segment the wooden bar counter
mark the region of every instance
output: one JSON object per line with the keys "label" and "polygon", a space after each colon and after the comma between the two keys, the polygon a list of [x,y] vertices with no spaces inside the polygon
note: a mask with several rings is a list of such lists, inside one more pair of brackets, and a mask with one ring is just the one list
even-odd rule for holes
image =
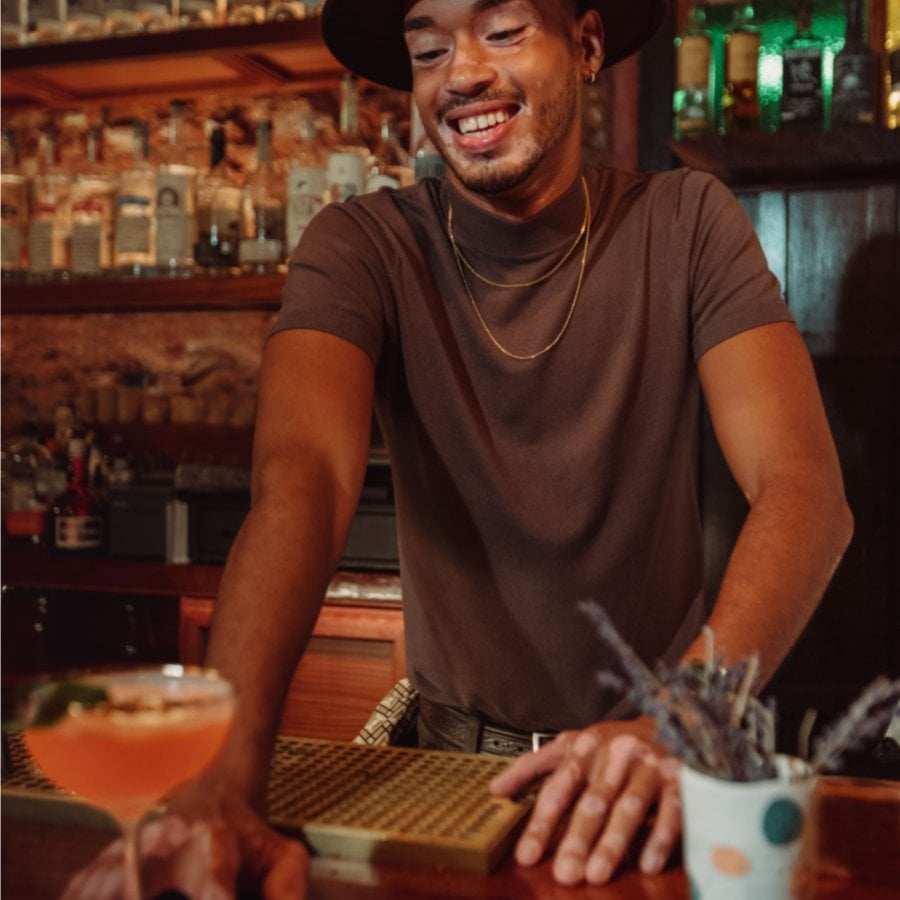
{"label": "wooden bar counter", "polygon": [[[640,900],[665,900],[689,897],[688,881],[678,860],[659,876],[645,876],[627,865],[608,886],[568,888],[553,883],[549,861],[530,869],[519,868],[507,857],[491,875],[473,875],[426,867],[387,866],[320,857],[313,859],[308,896],[317,900],[411,900],[448,897],[454,900]],[[848,900],[896,900],[900,893],[900,783],[829,777],[820,779],[814,844],[817,876],[809,897]],[[32,807],[6,797],[3,805],[2,858],[3,896],[9,900],[48,900],[59,896],[70,876],[89,862],[110,839],[112,834],[99,813],[92,818],[79,803],[50,804],[58,809],[48,814],[46,801],[33,801]],[[72,809],[68,814],[59,812],[60,805]]]}

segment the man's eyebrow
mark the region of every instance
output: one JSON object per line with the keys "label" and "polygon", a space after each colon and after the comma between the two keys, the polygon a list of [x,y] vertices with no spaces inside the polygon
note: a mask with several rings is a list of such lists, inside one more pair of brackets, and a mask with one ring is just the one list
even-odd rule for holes
{"label": "man's eyebrow", "polygon": [[[424,29],[430,27],[434,24],[434,20],[429,16],[420,16],[406,19],[404,23],[404,33]],[[473,6],[473,12],[479,13],[492,8],[514,2],[514,0],[478,0]]]}

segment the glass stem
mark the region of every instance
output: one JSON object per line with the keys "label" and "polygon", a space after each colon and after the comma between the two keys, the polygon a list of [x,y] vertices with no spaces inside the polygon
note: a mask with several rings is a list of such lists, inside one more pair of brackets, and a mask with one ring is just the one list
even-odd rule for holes
{"label": "glass stem", "polygon": [[124,846],[124,857],[123,861],[124,869],[123,900],[142,900],[141,888],[139,850],[140,819],[132,819],[122,823]]}

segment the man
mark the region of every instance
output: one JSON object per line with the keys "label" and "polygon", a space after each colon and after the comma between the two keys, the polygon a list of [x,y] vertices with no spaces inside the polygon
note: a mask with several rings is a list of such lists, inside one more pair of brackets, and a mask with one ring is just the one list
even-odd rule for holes
{"label": "man", "polygon": [[[752,506],[708,620],[727,663],[760,653],[763,685],[804,628],[850,538],[851,520],[811,365],[746,218],[725,188],[708,176],[682,170],[653,176],[581,169],[580,83],[640,47],[663,18],[663,0],[447,0],[327,0],[322,31],[338,59],[365,78],[412,91],[427,132],[447,161],[447,178],[328,206],[309,227],[292,261],[282,312],[263,356],[254,454],[253,507],[230,555],[216,608],[208,660],[234,681],[240,694],[238,724],[213,773],[175,798],[174,810],[229,821],[232,861],[273,896],[303,876],[298,847],[267,830],[261,821],[268,761],[287,684],[313,627],[355,510],[366,466],[373,400],[391,456],[397,504],[410,676],[422,699],[421,739],[425,744],[483,750],[486,736],[507,733],[519,750],[537,733],[561,733],[535,753],[523,754],[493,788],[511,794],[538,776],[547,776],[515,856],[525,866],[551,853],[559,883],[603,883],[613,875],[649,809],[656,815],[638,862],[646,873],[661,870],[678,838],[680,825],[673,767],[647,719],[616,720],[624,711],[597,684],[593,674],[613,661],[576,606],[584,598],[602,603],[626,639],[647,662],[699,659],[704,620],[698,514],[691,462],[699,383],[727,461]],[[565,816],[568,820],[558,845],[550,837]]]}

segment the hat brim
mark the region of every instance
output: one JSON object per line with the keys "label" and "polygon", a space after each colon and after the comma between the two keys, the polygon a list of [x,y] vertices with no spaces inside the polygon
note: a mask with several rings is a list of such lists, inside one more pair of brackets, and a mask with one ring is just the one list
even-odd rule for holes
{"label": "hat brim", "polygon": [[[403,0],[380,2],[373,0],[326,0],[321,14],[323,38],[330,51],[340,63],[363,78],[388,87],[409,91],[412,86],[412,74],[403,32],[406,4]],[[582,10],[594,9],[599,13],[604,27],[604,69],[639,50],[657,30],[666,16],[667,0],[589,0],[580,4]]]}

